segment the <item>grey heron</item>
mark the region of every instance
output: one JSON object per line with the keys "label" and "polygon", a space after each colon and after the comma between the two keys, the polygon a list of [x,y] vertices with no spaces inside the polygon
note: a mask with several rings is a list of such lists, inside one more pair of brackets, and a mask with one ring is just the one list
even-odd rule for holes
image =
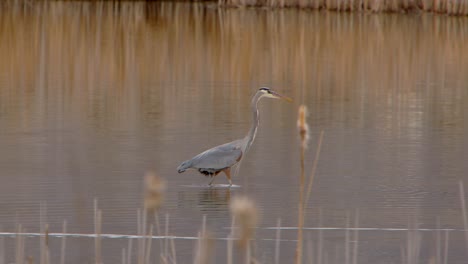
{"label": "grey heron", "polygon": [[[211,148],[182,163],[177,169],[179,173],[181,173],[188,169],[195,169],[206,176],[209,176],[213,178],[209,184],[211,186],[215,178],[220,172],[224,172],[229,182],[229,186],[232,186],[231,175],[231,167],[239,163],[248,151],[254,140],[258,128],[259,122],[258,103],[261,98],[268,98],[283,99],[290,102],[292,99],[288,97],[281,95],[267,87],[261,87],[252,98],[251,104],[251,108],[253,115],[253,123],[248,133],[244,138]],[[237,175],[238,166],[234,175]]]}

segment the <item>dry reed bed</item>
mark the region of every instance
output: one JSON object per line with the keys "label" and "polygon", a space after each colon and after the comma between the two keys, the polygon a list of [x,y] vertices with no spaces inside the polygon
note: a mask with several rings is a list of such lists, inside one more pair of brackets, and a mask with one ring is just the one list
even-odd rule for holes
{"label": "dry reed bed", "polygon": [[[98,123],[109,126],[131,126],[131,100],[139,100],[144,113],[153,113],[151,101],[140,94],[152,94],[161,98],[162,120],[181,120],[189,122],[188,117],[178,116],[171,108],[184,106],[173,102],[179,92],[156,94],[140,90],[149,87],[136,83],[142,79],[177,86],[193,83],[215,83],[221,85],[208,88],[200,86],[193,87],[193,92],[203,95],[194,99],[199,101],[193,103],[204,104],[204,97],[219,101],[227,95],[249,94],[248,89],[273,82],[279,87],[300,87],[290,95],[296,98],[314,98],[318,101],[327,100],[361,100],[359,94],[370,95],[377,106],[392,103],[384,98],[397,95],[416,101],[421,85],[433,90],[429,83],[416,83],[426,79],[433,83],[443,83],[445,79],[455,83],[454,88],[445,91],[439,96],[460,98],[468,81],[468,54],[466,50],[468,39],[468,25],[464,18],[426,15],[416,17],[396,15],[377,16],[361,14],[313,13],[296,10],[282,10],[268,11],[232,9],[224,10],[207,9],[200,5],[164,4],[154,9],[142,3],[122,4],[118,10],[112,3],[70,5],[60,2],[43,4],[48,8],[32,8],[14,13],[2,9],[0,43],[0,71],[4,73],[0,78],[0,103],[5,106],[15,100],[22,106],[22,113],[7,113],[16,117],[8,120],[27,126],[33,121],[27,119],[29,112],[46,110],[34,100],[35,89],[45,91],[52,96],[51,102],[60,101],[68,111],[81,120],[91,115],[101,118],[95,111],[107,111],[112,118],[98,119]],[[462,119],[463,103],[439,109],[446,119]],[[93,106],[93,101],[87,100],[91,95],[118,98],[103,106]],[[227,116],[227,118],[248,118],[246,103],[240,103],[238,116]],[[216,114],[231,115],[236,113],[223,113],[222,109],[214,109]],[[227,81],[245,85],[232,87]],[[60,91],[48,91],[56,87],[62,87]],[[357,87],[358,91],[352,91],[348,87]],[[444,72],[444,78],[435,77]],[[361,85],[365,77],[367,84]]]}
{"label": "dry reed bed", "polygon": [[[252,7],[275,8],[293,8],[334,11],[343,12],[378,12],[409,13],[428,12],[458,16],[464,16],[468,15],[468,1],[464,0],[207,0],[207,2],[212,2],[216,3],[218,7]],[[17,3],[30,5],[29,1],[19,0],[7,0],[8,3],[13,4]],[[189,2],[198,2],[200,1],[189,0]],[[166,2],[171,2],[170,0],[166,0]],[[89,2],[95,2],[92,0]]]}
{"label": "dry reed bed", "polygon": [[371,11],[372,12],[410,12],[410,13],[423,11],[452,15],[460,15],[464,16],[468,15],[468,1],[450,0],[218,0],[218,5],[223,6],[248,7],[248,6],[278,8],[284,8],[293,7],[309,9],[320,9],[336,11],[355,12]]}

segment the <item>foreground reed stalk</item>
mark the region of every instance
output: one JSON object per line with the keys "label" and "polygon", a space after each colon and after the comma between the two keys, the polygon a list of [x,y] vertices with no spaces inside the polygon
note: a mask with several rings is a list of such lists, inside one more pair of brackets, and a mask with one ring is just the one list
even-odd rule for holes
{"label": "foreground reed stalk", "polygon": [[24,246],[25,242],[24,240],[24,236],[20,235],[25,232],[24,231],[21,224],[18,224],[17,228],[16,241],[16,245],[15,249],[16,249],[15,255],[16,263],[18,264],[22,264],[24,261],[24,250],[25,250]]}
{"label": "foreground reed stalk", "polygon": [[[63,264],[65,264],[65,260],[66,244],[66,236],[64,236],[62,237],[61,246],[60,263]],[[62,233],[65,234],[67,233],[67,222],[65,219],[63,222],[62,229]]]}
{"label": "foreground reed stalk", "polygon": [[40,246],[40,264],[48,264],[49,262],[49,247],[48,238],[49,228],[46,219],[47,211],[47,207],[45,203],[41,203],[40,206],[40,228],[41,236],[39,240]]}
{"label": "foreground reed stalk", "polygon": [[[250,241],[254,236],[254,230],[258,223],[258,209],[253,201],[246,197],[235,197],[230,204],[230,211],[233,218],[237,224],[237,228],[235,229],[238,233],[238,244],[244,253],[245,259],[245,264],[251,264],[254,260],[251,253],[251,245]],[[230,259],[227,263],[232,263]]]}
{"label": "foreground reed stalk", "polygon": [[102,262],[101,249],[101,240],[102,216],[102,212],[98,207],[98,202],[96,198],[94,200],[94,217],[95,247],[95,263],[97,264],[101,264]]}
{"label": "foreground reed stalk", "polygon": [[324,132],[322,130],[320,135],[317,147],[312,170],[307,187],[307,192],[305,193],[306,184],[305,171],[305,152],[309,139],[309,128],[307,122],[306,123],[307,110],[306,106],[302,105],[299,107],[297,124],[299,132],[301,143],[301,147],[300,164],[301,168],[300,177],[299,191],[298,214],[298,232],[297,236],[296,259],[296,264],[302,263],[303,255],[303,231],[305,219],[305,211],[307,207],[311,192],[317,166],[320,155],[321,147],[323,139]]}
{"label": "foreground reed stalk", "polygon": [[[154,225],[150,226],[149,234],[146,230],[146,220],[149,215],[154,215],[156,234],[158,235],[162,235],[161,228],[160,228],[158,212],[163,203],[166,189],[166,181],[151,171],[148,171],[144,177],[144,191],[143,204],[144,208],[142,220],[138,224],[140,232],[147,238],[138,242],[139,250],[138,248],[139,255],[138,259],[139,263],[150,263],[153,231]],[[159,241],[161,257],[164,261],[165,257],[162,255],[163,251],[163,242]],[[167,245],[167,241],[165,238],[164,240]],[[175,260],[175,253],[174,258]]]}
{"label": "foreground reed stalk", "polygon": [[276,234],[275,249],[275,264],[279,264],[280,253],[280,249],[281,231],[281,219],[278,219],[277,222],[277,230]]}
{"label": "foreground reed stalk", "polygon": [[206,215],[204,215],[203,218],[203,222],[202,229],[198,234],[198,239],[197,241],[195,255],[194,264],[207,264],[211,263],[212,253],[213,251],[214,241],[212,236],[206,228]]}
{"label": "foreground reed stalk", "polygon": [[[0,238],[0,264],[5,264],[5,240],[3,236],[1,237]],[[0,227],[0,231],[2,231],[1,229]],[[15,238],[18,239],[18,237]]]}
{"label": "foreground reed stalk", "polygon": [[300,177],[299,192],[298,215],[298,232],[297,236],[296,259],[296,264],[302,263],[303,236],[304,216],[304,199],[305,177],[304,164],[305,154],[305,150],[307,146],[308,136],[308,126],[305,120],[306,118],[306,113],[307,109],[303,104],[299,108],[298,124],[297,122],[301,141],[301,147],[300,164],[301,168]]}
{"label": "foreground reed stalk", "polygon": [[467,250],[466,252],[468,252],[468,216],[465,201],[465,195],[463,181],[459,181],[459,188],[460,200],[462,212],[463,221],[464,229],[465,242],[465,246]]}

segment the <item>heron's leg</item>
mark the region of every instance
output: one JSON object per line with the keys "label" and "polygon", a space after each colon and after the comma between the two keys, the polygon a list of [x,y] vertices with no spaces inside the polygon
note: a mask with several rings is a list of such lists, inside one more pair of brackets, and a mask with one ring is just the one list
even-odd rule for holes
{"label": "heron's leg", "polygon": [[222,171],[226,174],[226,176],[229,182],[229,186],[232,186],[231,176],[230,172],[230,168],[226,168],[226,169]]}
{"label": "heron's leg", "polygon": [[212,179],[209,183],[208,185],[211,187],[215,179],[215,176],[217,176],[213,174],[211,175]]}

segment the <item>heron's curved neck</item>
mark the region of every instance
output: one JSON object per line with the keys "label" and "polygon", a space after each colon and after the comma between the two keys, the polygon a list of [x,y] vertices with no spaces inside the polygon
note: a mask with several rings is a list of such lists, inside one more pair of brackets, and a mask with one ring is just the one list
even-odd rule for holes
{"label": "heron's curved neck", "polygon": [[252,125],[246,137],[247,142],[245,147],[245,151],[248,151],[254,140],[256,135],[259,123],[258,100],[259,101],[260,100],[262,93],[257,92],[253,98],[251,102],[251,108],[253,116],[253,120]]}

